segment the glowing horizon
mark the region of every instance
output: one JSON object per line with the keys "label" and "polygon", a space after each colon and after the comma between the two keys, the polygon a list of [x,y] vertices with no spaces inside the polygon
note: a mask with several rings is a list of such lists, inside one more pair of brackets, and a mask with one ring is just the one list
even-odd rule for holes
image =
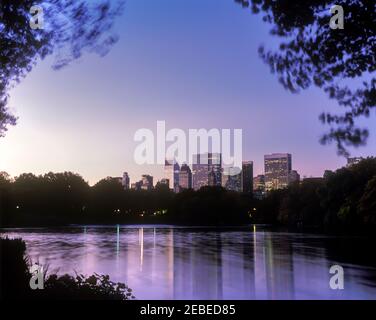
{"label": "glowing horizon", "polygon": [[[163,165],[137,165],[132,158],[137,143],[132,139],[139,128],[155,129],[156,120],[166,120],[167,129],[178,128],[186,131],[191,128],[243,129],[243,160],[252,160],[254,164],[254,176],[263,172],[265,154],[281,152],[292,154],[293,167],[302,176],[321,176],[326,169],[334,170],[346,164],[346,160],[336,155],[335,146],[320,146],[319,137],[328,129],[319,122],[318,117],[323,110],[339,110],[338,106],[319,90],[311,89],[298,95],[290,94],[278,83],[278,79],[260,59],[257,50],[261,44],[271,47],[275,46],[275,39],[268,34],[269,26],[231,1],[221,0],[214,7],[210,1],[194,0],[188,3],[165,1],[128,0],[124,14],[115,26],[120,39],[104,59],[87,53],[79,62],[73,63],[61,71],[52,71],[50,58],[40,62],[30,74],[10,92],[10,106],[19,118],[17,126],[10,128],[5,137],[0,139],[0,170],[16,176],[24,172],[39,174],[50,172],[73,171],[83,176],[91,185],[107,176],[121,176],[124,171],[128,172],[132,181],[138,181],[143,173],[151,174],[156,182],[163,177]],[[371,130],[367,146],[352,151],[353,156],[376,156],[376,139],[369,120],[365,123]]]}

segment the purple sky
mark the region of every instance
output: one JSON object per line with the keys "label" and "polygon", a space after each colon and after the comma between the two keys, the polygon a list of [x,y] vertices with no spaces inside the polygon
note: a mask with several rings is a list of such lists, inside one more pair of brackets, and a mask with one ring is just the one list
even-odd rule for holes
{"label": "purple sky", "polygon": [[[5,138],[0,139],[0,171],[6,171],[14,176],[24,172],[43,173],[50,171],[73,171],[79,173],[92,184],[106,176],[120,176],[123,171],[129,171],[132,181],[139,180],[142,173],[155,175],[155,181],[162,177],[162,168],[157,166],[139,166],[132,160],[136,144],[133,140],[134,132],[140,128],[149,128],[156,131],[156,120],[165,120],[167,129],[212,128],[243,128],[243,159],[255,161],[255,174],[263,172],[263,154],[275,152],[290,152],[293,157],[293,167],[304,176],[322,176],[324,169],[335,169],[345,164],[345,160],[336,155],[335,146],[321,146],[318,141],[325,129],[317,118],[322,111],[340,109],[322,92],[314,88],[296,95],[285,91],[258,56],[257,49],[261,43],[272,49],[277,41],[267,33],[269,26],[231,0],[128,0],[123,16],[119,19],[115,29],[121,39],[105,58],[87,54],[79,61],[58,72],[51,70],[52,59],[48,59],[40,63],[11,93],[10,106],[19,117],[18,125],[11,128]],[[376,138],[372,130],[367,146],[353,151],[353,155],[376,155]],[[364,123],[374,127],[374,118]]]}

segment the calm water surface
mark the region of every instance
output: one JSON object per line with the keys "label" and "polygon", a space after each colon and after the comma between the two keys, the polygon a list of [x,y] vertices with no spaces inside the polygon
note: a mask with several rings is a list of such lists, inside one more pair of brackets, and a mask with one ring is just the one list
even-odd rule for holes
{"label": "calm water surface", "polygon": [[[350,238],[291,233],[273,232],[255,227],[234,230],[200,229],[171,227],[133,226],[91,227],[77,226],[69,228],[59,229],[8,229],[1,232],[1,236],[24,239],[27,244],[27,252],[33,261],[49,266],[47,270],[61,274],[78,272],[88,275],[93,273],[108,274],[113,281],[123,282],[129,285],[138,299],[376,299],[376,270],[374,245],[367,251],[368,240],[361,238]],[[332,290],[329,286],[329,267],[337,263],[344,268],[345,274],[344,290]]]}

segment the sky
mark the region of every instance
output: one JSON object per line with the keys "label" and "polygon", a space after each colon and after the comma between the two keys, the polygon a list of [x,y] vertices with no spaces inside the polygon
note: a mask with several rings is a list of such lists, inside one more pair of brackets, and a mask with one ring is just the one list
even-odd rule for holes
{"label": "sky", "polygon": [[[137,144],[132,137],[139,128],[147,128],[156,131],[156,121],[165,120],[167,129],[238,128],[243,129],[243,160],[254,160],[254,175],[263,173],[263,156],[270,153],[287,152],[292,154],[293,168],[303,176],[321,176],[326,169],[337,169],[346,163],[345,158],[337,156],[335,145],[323,146],[318,141],[327,128],[317,119],[322,111],[340,111],[339,107],[320,90],[312,88],[296,95],[286,91],[258,56],[258,48],[262,43],[268,48],[274,48],[277,42],[269,33],[269,25],[231,0],[128,0],[123,15],[118,19],[114,29],[120,40],[104,58],[89,53],[60,71],[51,70],[52,58],[41,61],[24,80],[11,91],[10,108],[19,117],[18,124],[10,129],[5,138],[0,138],[0,170],[15,176],[25,172],[40,174],[48,172],[72,171],[80,174],[92,185],[105,176],[121,176],[124,171],[128,172],[132,181],[139,180],[144,173],[153,175],[156,181],[163,177],[163,167],[156,165],[137,165],[132,157]],[[351,150],[353,156],[376,156],[375,117],[363,122],[371,129],[367,147]]]}

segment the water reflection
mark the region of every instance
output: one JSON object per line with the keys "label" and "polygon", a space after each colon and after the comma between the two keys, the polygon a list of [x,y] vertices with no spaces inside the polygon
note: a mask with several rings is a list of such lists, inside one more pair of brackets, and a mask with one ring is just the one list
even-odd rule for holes
{"label": "water reflection", "polygon": [[[336,239],[322,236],[281,233],[257,230],[255,225],[248,230],[229,230],[177,228],[145,227],[128,227],[117,225],[113,227],[82,227],[54,230],[35,229],[7,231],[9,237],[22,237],[27,243],[28,253],[33,260],[48,265],[50,272],[90,274],[94,272],[110,275],[112,280],[126,283],[133,288],[137,298],[142,299],[361,299],[376,299],[375,281],[376,277],[375,265],[364,262],[357,264],[348,257],[339,258],[336,249]],[[345,269],[345,290],[330,290],[329,285],[329,267],[339,262]],[[354,243],[353,239],[347,239],[347,243]]]}

